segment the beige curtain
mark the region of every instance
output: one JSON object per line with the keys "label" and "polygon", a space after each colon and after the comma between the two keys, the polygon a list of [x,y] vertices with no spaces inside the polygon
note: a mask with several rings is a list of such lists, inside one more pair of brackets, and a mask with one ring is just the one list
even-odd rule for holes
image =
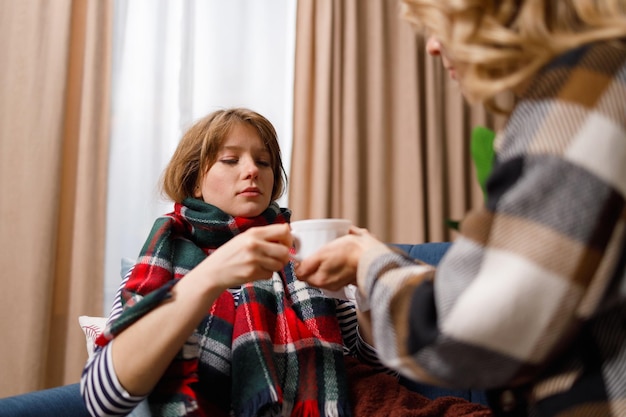
{"label": "beige curtain", "polygon": [[101,315],[108,132],[112,0],[0,0],[0,144],[0,273],[2,277],[0,296],[0,397],[78,381],[86,359],[85,340],[77,321],[78,315]]}
{"label": "beige curtain", "polygon": [[454,82],[449,80],[438,59],[431,58],[424,52],[424,42],[400,16],[398,0],[299,0],[297,15],[294,116],[294,137],[289,196],[295,219],[325,217],[345,217],[362,227],[366,227],[384,241],[402,243],[441,241],[453,238],[453,232],[445,224],[445,219],[458,220],[471,208],[481,204],[483,199],[469,154],[469,141],[472,127],[479,125],[497,128],[502,122],[487,114],[481,107],[470,107],[465,104]]}

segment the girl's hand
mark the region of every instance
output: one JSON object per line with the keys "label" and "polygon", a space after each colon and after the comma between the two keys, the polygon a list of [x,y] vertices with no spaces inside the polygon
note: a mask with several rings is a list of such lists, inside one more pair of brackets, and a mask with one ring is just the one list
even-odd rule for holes
{"label": "girl's hand", "polygon": [[329,290],[336,291],[349,284],[356,284],[356,277],[359,260],[363,252],[372,246],[383,244],[371,235],[366,229],[359,228],[352,226],[348,235],[333,240],[322,247],[315,253],[302,261],[295,270],[298,279],[305,281],[311,285]]}
{"label": "girl's hand", "polygon": [[259,227],[254,227],[236,236],[223,245],[194,268],[194,274],[199,273],[211,280],[212,285],[216,285],[224,289],[241,285],[247,282],[271,278],[273,273],[283,268],[289,260],[290,250],[292,242],[289,224],[277,224]]}

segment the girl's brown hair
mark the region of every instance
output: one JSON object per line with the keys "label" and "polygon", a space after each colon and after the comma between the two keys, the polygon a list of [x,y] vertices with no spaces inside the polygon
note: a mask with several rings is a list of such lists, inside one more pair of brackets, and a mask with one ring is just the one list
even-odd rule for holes
{"label": "girl's brown hair", "polygon": [[194,196],[194,191],[204,175],[215,162],[220,148],[233,127],[238,124],[247,124],[253,127],[258,133],[260,138],[270,153],[272,170],[274,174],[274,182],[272,192],[272,200],[276,200],[283,194],[287,180],[286,173],[282,164],[281,153],[276,132],[272,124],[263,116],[251,110],[244,108],[231,108],[216,111],[199,120],[184,134],[163,174],[161,185],[163,193],[175,202],[181,203],[185,198]]}

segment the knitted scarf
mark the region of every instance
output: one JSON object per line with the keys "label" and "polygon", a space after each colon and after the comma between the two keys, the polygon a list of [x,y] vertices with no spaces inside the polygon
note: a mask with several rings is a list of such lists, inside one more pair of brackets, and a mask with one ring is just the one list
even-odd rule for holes
{"label": "knitted scarf", "polygon": [[[296,279],[293,272],[293,266],[290,262],[285,268],[270,279],[247,284],[242,287],[238,306],[229,291],[223,292],[167,370],[149,397],[152,414],[160,416],[308,416],[350,416],[341,334],[335,312],[335,302],[320,291]],[[289,221],[290,211],[272,203],[264,213],[254,218],[234,218],[215,207],[196,199],[187,199],[181,204],[176,204],[174,212],[157,219],[123,292],[124,313],[99,337],[97,343],[102,346],[169,296],[172,286],[207,256],[234,236],[252,227]]]}

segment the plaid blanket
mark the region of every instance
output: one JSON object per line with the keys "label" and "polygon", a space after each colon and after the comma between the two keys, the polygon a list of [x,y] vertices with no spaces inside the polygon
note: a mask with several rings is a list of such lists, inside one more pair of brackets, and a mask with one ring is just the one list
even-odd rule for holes
{"label": "plaid blanket", "polygon": [[[172,363],[148,399],[154,416],[226,416],[232,413],[237,416],[350,416],[341,334],[335,312],[335,301],[295,278],[291,262],[285,268],[270,279],[247,284],[242,287],[239,303],[236,307],[232,296],[227,290],[222,294]],[[97,344],[104,345],[127,327],[168,297],[172,286],[203,259],[232,237],[252,227],[289,221],[290,212],[274,203],[257,218],[233,218],[215,207],[195,199],[187,199],[182,204],[176,204],[174,212],[156,220],[123,294],[124,312],[97,340]]]}

